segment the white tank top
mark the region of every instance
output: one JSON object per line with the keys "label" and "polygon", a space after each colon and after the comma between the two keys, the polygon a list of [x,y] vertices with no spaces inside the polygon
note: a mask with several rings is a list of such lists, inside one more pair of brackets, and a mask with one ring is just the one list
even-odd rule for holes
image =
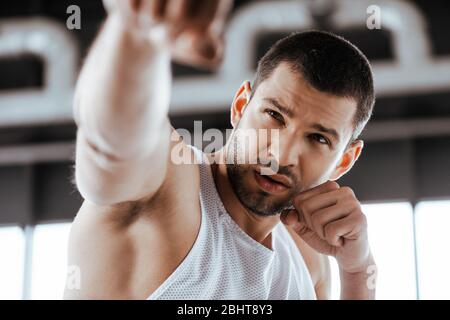
{"label": "white tank top", "polygon": [[272,232],[272,250],[259,243],[242,230],[227,212],[218,194],[212,174],[210,165],[206,163],[203,152],[195,147],[191,146],[199,163],[200,173],[200,185],[201,223],[199,232],[191,250],[172,274],[147,299],[244,299],[248,300],[271,299],[279,300],[284,299],[316,299],[314,288],[311,278],[300,252],[284,225],[280,221]]}

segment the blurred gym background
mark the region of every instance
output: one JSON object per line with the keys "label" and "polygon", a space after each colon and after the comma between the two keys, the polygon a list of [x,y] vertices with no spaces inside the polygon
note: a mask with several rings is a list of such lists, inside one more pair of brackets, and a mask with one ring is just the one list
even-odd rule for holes
{"label": "blurred gym background", "polygon": [[[194,120],[202,120],[203,131],[209,128],[230,129],[228,108],[235,91],[244,79],[252,80],[257,60],[274,41],[292,31],[312,28],[334,31],[348,38],[366,54],[373,64],[378,98],[372,120],[364,133],[365,151],[351,172],[339,182],[351,186],[361,201],[369,221],[369,236],[379,268],[377,299],[450,299],[450,256],[448,235],[450,226],[450,2],[445,0],[384,0],[291,0],[236,0],[228,25],[226,54],[222,67],[213,73],[174,64],[174,85],[170,118],[175,128],[192,129]],[[0,299],[61,299],[66,271],[66,248],[70,224],[83,200],[72,185],[75,128],[72,117],[71,104],[75,80],[83,60],[106,15],[100,0],[17,0],[0,2]],[[71,5],[79,6],[81,15],[81,28],[70,30],[65,23],[74,11],[66,12]],[[367,8],[372,5],[378,6],[381,19],[381,29],[369,29],[365,23],[371,15]],[[333,261],[333,297],[338,299],[339,283],[336,265]]]}

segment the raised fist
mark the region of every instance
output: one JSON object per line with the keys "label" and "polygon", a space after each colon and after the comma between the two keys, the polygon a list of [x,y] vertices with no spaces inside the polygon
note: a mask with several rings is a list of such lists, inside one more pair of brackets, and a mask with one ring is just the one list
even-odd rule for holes
{"label": "raised fist", "polygon": [[226,18],[232,7],[232,0],[104,0],[104,4],[109,14],[118,14],[127,24],[129,28],[133,28],[144,35],[148,36],[149,40],[159,42],[168,41],[171,49],[172,59],[179,63],[200,67],[209,68],[217,66],[222,59],[224,42],[223,35]]}

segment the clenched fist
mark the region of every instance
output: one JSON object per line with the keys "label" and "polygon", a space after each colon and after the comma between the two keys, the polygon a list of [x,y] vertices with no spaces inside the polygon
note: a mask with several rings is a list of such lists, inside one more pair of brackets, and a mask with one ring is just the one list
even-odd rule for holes
{"label": "clenched fist", "polygon": [[232,7],[232,0],[104,0],[104,4],[109,14],[117,14],[126,22],[129,28],[148,36],[153,41],[157,41],[156,45],[164,45],[163,41],[168,42],[170,46],[173,60],[180,63],[207,68],[215,67],[219,64],[223,56],[224,41],[223,37],[225,20]]}
{"label": "clenched fist", "polygon": [[281,215],[282,222],[292,227],[299,236],[312,248],[322,254],[330,255],[335,257],[341,269],[349,273],[365,272],[372,260],[368,240],[366,218],[354,193],[349,187],[341,187],[335,182],[329,181],[297,195],[294,201],[295,210],[290,210]]}

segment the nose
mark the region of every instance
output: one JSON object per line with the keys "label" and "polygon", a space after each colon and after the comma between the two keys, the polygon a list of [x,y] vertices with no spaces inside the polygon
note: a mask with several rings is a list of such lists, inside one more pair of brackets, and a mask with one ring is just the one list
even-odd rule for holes
{"label": "nose", "polygon": [[280,166],[297,166],[299,162],[300,152],[301,147],[300,146],[299,139],[295,137],[295,135],[290,136],[284,135],[279,135],[279,137],[272,137],[271,144],[271,148],[270,152],[273,158],[277,161]]}

